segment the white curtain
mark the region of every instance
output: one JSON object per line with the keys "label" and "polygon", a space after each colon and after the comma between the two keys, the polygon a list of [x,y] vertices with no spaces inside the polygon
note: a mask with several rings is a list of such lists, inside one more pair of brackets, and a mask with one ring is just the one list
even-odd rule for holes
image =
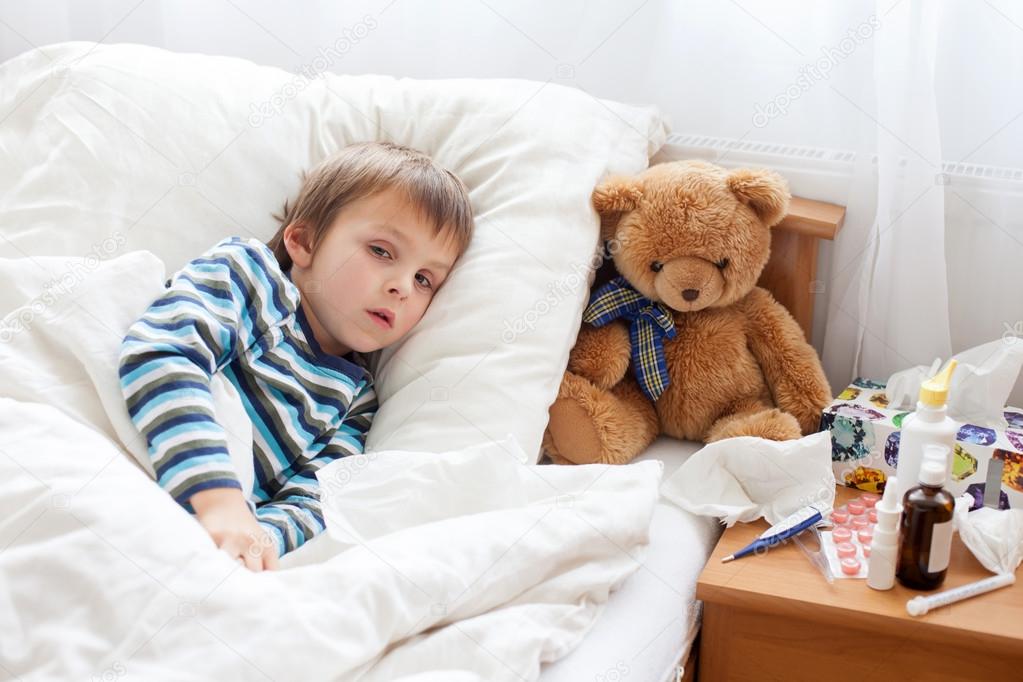
{"label": "white curtain", "polygon": [[[1023,337],[1023,280],[1018,273],[1023,256],[1023,221],[1020,216],[1023,173],[1012,182],[989,177],[965,180],[948,161],[974,162],[981,155],[1018,168],[1023,164],[1020,128],[1011,129],[1023,113],[1023,92],[1008,83],[1023,73],[1022,28],[991,4],[877,0],[875,13],[882,25],[873,39],[872,68],[860,74],[862,96],[851,103],[863,114],[857,135],[857,160],[847,204],[848,221],[833,250],[823,360],[831,381],[839,386],[850,376],[884,379],[897,370],[949,357],[955,352],[998,338]],[[984,108],[992,126],[969,128],[968,108]],[[1019,386],[1009,401],[1017,406],[1023,402],[1023,387]],[[997,79],[999,90],[984,89]]]}
{"label": "white curtain", "polygon": [[891,1],[878,0],[875,12],[881,26],[873,40],[873,64],[866,82],[870,89],[851,104],[860,110],[866,123],[860,126],[857,161],[847,206],[849,221],[834,248],[830,277],[831,284],[823,356],[830,376],[885,378],[893,371],[952,353],[944,224],[942,153],[935,94],[935,66],[941,4],[913,0],[891,6]]}
{"label": "white curtain", "polygon": [[[1023,300],[1019,270],[1023,255],[1023,170],[1013,180],[986,174],[970,179],[943,170],[945,161],[1019,170],[1023,163],[1023,5],[1010,0],[856,0],[810,4],[796,0],[574,0],[441,0],[428,4],[410,0],[315,1],[283,4],[264,0],[51,0],[7,5],[0,9],[0,59],[34,47],[71,39],[146,43],[175,50],[233,55],[311,75],[325,69],[348,73],[381,73],[418,78],[512,77],[564,84],[600,97],[658,105],[668,114],[675,132],[854,151],[858,156],[847,191],[823,197],[811,181],[793,188],[800,194],[845,203],[848,220],[818,274],[825,287],[816,314],[827,318],[815,341],[836,391],[857,374],[884,380],[891,372],[1006,335],[1023,335]],[[1023,406],[1022,384],[1011,400]]]}

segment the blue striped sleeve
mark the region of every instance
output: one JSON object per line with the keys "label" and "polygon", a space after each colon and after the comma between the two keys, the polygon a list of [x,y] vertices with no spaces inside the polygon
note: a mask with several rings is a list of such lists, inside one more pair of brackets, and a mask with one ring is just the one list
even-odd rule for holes
{"label": "blue striped sleeve", "polygon": [[376,393],[371,382],[367,382],[353,400],[342,422],[325,448],[323,452],[331,454],[334,458],[364,453],[367,436],[378,407],[378,403]]}
{"label": "blue striped sleeve", "polygon": [[121,345],[119,359],[120,384],[131,420],[146,440],[159,484],[184,506],[193,494],[209,488],[241,488],[230,460],[224,428],[216,421],[210,385],[211,377],[239,354],[289,317],[298,301],[289,292],[271,251],[257,241],[232,238],[220,242],[173,276],[164,292],[129,329]]}
{"label": "blue striped sleeve", "polygon": [[279,556],[292,551],[322,532],[325,528],[321,499],[321,487],[314,472],[338,458],[364,452],[367,435],[378,406],[376,394],[371,382],[367,382],[353,400],[349,410],[341,424],[331,436],[329,441],[316,456],[297,469],[270,501],[257,507],[255,512],[257,520],[275,541]]}

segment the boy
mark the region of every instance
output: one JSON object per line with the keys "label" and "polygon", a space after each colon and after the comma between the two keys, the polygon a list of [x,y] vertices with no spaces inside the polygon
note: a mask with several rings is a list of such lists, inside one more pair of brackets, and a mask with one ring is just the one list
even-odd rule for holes
{"label": "boy", "polygon": [[[363,143],[347,147],[309,172],[292,207],[286,201],[279,230],[267,245],[236,237],[223,240],[175,274],[164,292],[127,332],[118,361],[121,386],[133,422],[146,439],[159,484],[198,519],[217,545],[253,571],[277,568],[277,560],[325,529],[315,471],[337,458],[362,452],[378,404],[364,355],[394,343],[413,328],[469,242],[474,225],[465,185],[420,152],[389,143]],[[237,388],[253,426],[254,489],[244,491],[231,462],[223,429],[214,418],[210,379],[218,371]]]}

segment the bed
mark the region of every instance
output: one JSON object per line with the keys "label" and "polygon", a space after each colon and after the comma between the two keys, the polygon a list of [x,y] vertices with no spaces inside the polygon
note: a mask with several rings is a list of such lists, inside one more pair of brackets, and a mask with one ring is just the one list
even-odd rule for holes
{"label": "bed", "polygon": [[[649,552],[641,568],[626,581],[619,590],[611,595],[605,611],[578,648],[566,657],[545,667],[540,679],[544,682],[568,682],[585,679],[632,679],[662,682],[676,679],[678,666],[683,665],[699,630],[699,604],[695,599],[696,580],[719,537],[720,528],[716,520],[691,514],[666,501],[660,501],[656,508],[651,525]],[[664,476],[668,477],[693,453],[701,447],[698,443],[678,441],[661,435],[636,461],[659,460],[664,463]]]}
{"label": "bed", "polygon": [[[604,174],[642,171],[667,137],[667,125],[655,110],[604,101],[566,87],[522,81],[419,81],[326,74],[313,80],[235,59],[177,54],[141,46],[70,43],[34,50],[0,66],[0,187],[0,317],[0,481],[0,672],[12,677],[182,679],[186,670],[196,679],[486,680],[670,679],[688,656],[698,623],[694,581],[716,539],[715,525],[657,500],[661,475],[671,473],[699,445],[662,438],[629,467],[536,465],[542,431],[585,304],[587,270],[599,236],[588,194]],[[120,338],[173,270],[223,236],[241,233],[266,241],[276,228],[269,216],[298,185],[298,173],[348,141],[385,138],[420,148],[466,179],[477,216],[478,236],[415,332],[380,357],[379,392],[382,403],[363,456],[344,458],[321,472],[328,528],[269,574],[240,573],[188,514],[153,483],[145,450],[124,411],[115,365]],[[775,237],[775,253],[762,281],[809,331],[817,240],[833,235],[841,221],[841,208],[798,199]],[[251,441],[243,409],[212,379],[218,418],[243,446]]]}

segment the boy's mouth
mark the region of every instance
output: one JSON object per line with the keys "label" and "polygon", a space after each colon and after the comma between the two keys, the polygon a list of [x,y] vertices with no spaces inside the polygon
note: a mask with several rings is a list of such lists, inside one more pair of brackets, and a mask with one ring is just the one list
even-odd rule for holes
{"label": "boy's mouth", "polygon": [[380,308],[376,309],[368,309],[367,312],[374,321],[383,328],[389,329],[393,327],[394,313],[388,309],[384,308]]}

